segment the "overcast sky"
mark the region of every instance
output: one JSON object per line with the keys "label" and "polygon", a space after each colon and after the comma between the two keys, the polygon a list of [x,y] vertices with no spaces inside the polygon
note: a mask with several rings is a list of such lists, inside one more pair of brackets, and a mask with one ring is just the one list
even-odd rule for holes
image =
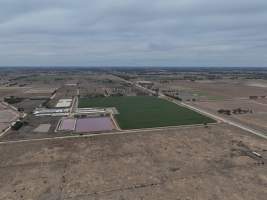
{"label": "overcast sky", "polygon": [[0,0],[0,66],[81,66],[253,66],[258,67],[267,66],[267,0],[94,0]]}

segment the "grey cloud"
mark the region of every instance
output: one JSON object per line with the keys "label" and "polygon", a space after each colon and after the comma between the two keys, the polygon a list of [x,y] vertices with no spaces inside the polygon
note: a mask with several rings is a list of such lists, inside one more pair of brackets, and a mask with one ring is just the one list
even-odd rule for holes
{"label": "grey cloud", "polygon": [[179,66],[188,65],[201,66],[205,65],[230,66],[266,66],[267,58],[267,39],[266,34],[267,28],[267,0],[261,0],[178,0],[100,0],[96,1],[74,0],[0,0],[0,65],[87,65],[162,65],[167,66],[172,65]]}

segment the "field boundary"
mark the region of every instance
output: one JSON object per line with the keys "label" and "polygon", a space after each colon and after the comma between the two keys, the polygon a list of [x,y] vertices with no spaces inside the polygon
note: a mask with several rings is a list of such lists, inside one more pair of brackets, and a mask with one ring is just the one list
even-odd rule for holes
{"label": "field boundary", "polygon": [[[186,125],[176,126],[164,127],[152,128],[138,129],[124,130],[113,132],[93,133],[89,133],[82,135],[78,134],[74,135],[63,136],[57,137],[51,137],[43,138],[29,139],[4,141],[0,141],[0,145],[9,144],[29,142],[47,141],[56,140],[71,139],[88,138],[93,137],[113,135],[130,134],[146,132],[151,132],[160,131],[185,129],[194,128],[199,128],[203,127],[204,129],[204,125],[202,124],[199,124],[195,125]],[[211,123],[207,125],[209,126],[215,126],[219,124],[217,123]]]}

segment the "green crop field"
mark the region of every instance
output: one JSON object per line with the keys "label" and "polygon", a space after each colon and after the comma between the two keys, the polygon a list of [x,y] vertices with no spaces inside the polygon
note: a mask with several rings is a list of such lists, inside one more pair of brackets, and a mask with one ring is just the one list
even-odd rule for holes
{"label": "green crop field", "polygon": [[196,124],[211,123],[216,121],[193,111],[170,102],[156,97],[142,96],[135,96],[131,97],[114,97],[92,98],[79,98],[79,108],[90,107],[116,107],[119,113],[115,117],[119,125],[123,129],[133,129],[146,128],[159,127],[170,126],[187,125]]}

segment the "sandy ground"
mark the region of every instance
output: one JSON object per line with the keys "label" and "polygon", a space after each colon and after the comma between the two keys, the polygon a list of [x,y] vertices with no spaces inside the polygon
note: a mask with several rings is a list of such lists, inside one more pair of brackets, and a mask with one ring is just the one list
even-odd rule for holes
{"label": "sandy ground", "polygon": [[9,125],[9,123],[0,123],[0,132],[1,132],[6,129]]}
{"label": "sandy ground", "polygon": [[0,110],[0,123],[5,122],[9,122],[17,118],[16,117],[17,115],[13,112],[15,111],[9,110]]}
{"label": "sandy ground", "polygon": [[16,119],[17,118],[17,114],[12,110],[8,108],[6,107],[8,106],[6,106],[0,102],[0,132],[1,132],[8,127],[9,127],[10,123]]}
{"label": "sandy ground", "polygon": [[[228,118],[234,121],[242,124],[257,130],[267,133],[267,105],[264,99],[255,101],[253,100],[236,100],[214,101],[210,101],[194,102],[193,104],[198,107],[223,117]],[[244,114],[240,114],[228,116],[223,114],[219,114],[216,112],[220,109],[228,109],[232,110],[238,108],[252,110],[252,113]]]}
{"label": "sandy ground", "polygon": [[254,112],[252,113],[261,113],[266,112],[267,114],[267,104],[262,104],[256,101],[250,100],[227,100],[223,101],[211,101],[195,102],[195,104],[200,105],[206,108],[216,111],[220,109],[230,109],[230,110],[239,108],[246,109],[250,109]]}
{"label": "sandy ground", "polygon": [[[267,152],[267,142],[240,130],[224,124],[220,124],[206,128],[181,128],[170,131],[156,131],[152,133],[143,133],[102,136],[87,138],[11,144],[0,144],[0,151],[0,199],[32,199],[36,200],[55,199],[73,199],[77,200],[98,199],[111,199],[122,200],[126,199],[177,200],[210,199],[241,200],[266,200],[267,170],[266,164]],[[251,156],[252,150],[262,154],[263,159]]]}
{"label": "sandy ground", "polygon": [[34,94],[46,94],[50,95],[53,91],[57,89],[58,88],[31,88],[27,90],[26,89],[25,93]]}
{"label": "sandy ground", "polygon": [[249,84],[245,81],[233,81],[229,80],[219,81],[218,80],[214,81],[196,81],[194,82],[190,81],[180,80],[178,81],[173,81],[169,83],[165,84],[159,83],[161,84],[155,84],[157,85],[161,88],[169,88],[181,90],[186,90],[191,91],[202,94],[207,96],[222,97],[226,99],[241,98],[247,98],[254,95],[259,96],[266,95],[267,93],[267,88],[265,87],[258,87],[259,85],[256,81],[253,85]]}
{"label": "sandy ground", "polygon": [[12,96],[16,96],[20,95],[24,93],[24,89],[23,88],[13,87],[0,87],[0,100],[2,100],[5,98],[3,97]]}
{"label": "sandy ground", "polygon": [[265,130],[267,130],[267,113],[257,113],[259,114],[245,115],[238,115],[234,117],[238,119],[241,121],[246,122],[246,123],[252,125],[250,126],[260,127],[264,129]]}

